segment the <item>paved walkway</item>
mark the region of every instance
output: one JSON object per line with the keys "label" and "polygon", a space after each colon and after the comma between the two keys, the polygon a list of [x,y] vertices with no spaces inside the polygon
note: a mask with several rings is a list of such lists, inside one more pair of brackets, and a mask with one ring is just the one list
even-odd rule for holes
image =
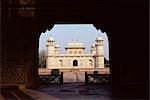
{"label": "paved walkway", "polygon": [[74,72],[63,72],[63,75],[64,83],[68,83],[81,82],[85,82],[85,72],[78,72],[72,71]]}
{"label": "paved walkway", "polygon": [[65,84],[57,84],[41,85],[39,88],[35,89],[27,89],[23,87],[12,87],[14,86],[9,87],[1,88],[1,91],[0,100],[112,100],[111,97],[111,88],[110,90],[109,86],[95,85],[86,85],[83,83],[67,83]]}
{"label": "paved walkway", "polygon": [[30,96],[25,93],[20,89],[19,90],[18,86],[8,86],[4,87],[1,87],[0,90],[0,100],[35,100],[31,97],[33,96]]}
{"label": "paved walkway", "polygon": [[45,85],[44,87],[44,85],[37,89],[37,91],[48,94],[48,95],[53,97],[54,99],[61,100],[111,100],[111,88],[110,90],[109,86],[95,85],[86,85],[83,83],[71,83],[67,84],[67,83],[65,84],[57,84]]}

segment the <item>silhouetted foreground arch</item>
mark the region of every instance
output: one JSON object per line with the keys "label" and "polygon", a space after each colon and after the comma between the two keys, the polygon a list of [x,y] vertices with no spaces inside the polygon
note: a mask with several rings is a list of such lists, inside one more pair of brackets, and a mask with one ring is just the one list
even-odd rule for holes
{"label": "silhouetted foreground arch", "polygon": [[[80,2],[72,0],[71,1],[65,0],[62,3],[62,0],[36,0],[35,4],[27,5],[23,5],[26,7],[30,6],[34,8],[34,9],[27,11],[22,9],[19,0],[13,0],[10,3],[9,0],[2,0],[1,3],[1,28],[1,50],[0,54],[2,59],[1,60],[1,66],[0,64],[1,72],[0,81],[2,85],[16,84],[20,83],[25,85],[27,87],[32,88],[38,86],[37,76],[38,74],[37,68],[38,64],[38,46],[40,33],[52,28],[55,22],[68,22],[89,23],[93,23],[96,28],[103,30],[108,34],[110,45],[110,57],[111,67],[113,71],[112,74],[112,87],[116,90],[125,90],[126,94],[122,94],[122,98],[148,98],[148,93],[149,79],[148,72],[149,74],[148,59],[148,54],[149,50],[148,45],[148,14],[148,3],[141,1],[136,0],[135,2],[126,0],[121,1],[115,0],[92,0],[88,1],[84,0],[80,0]],[[13,73],[18,71],[18,74]]]}

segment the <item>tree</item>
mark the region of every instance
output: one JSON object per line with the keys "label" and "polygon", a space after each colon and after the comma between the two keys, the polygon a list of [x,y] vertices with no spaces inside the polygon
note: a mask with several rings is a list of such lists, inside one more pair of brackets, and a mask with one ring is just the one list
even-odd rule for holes
{"label": "tree", "polygon": [[105,67],[109,67],[110,66],[109,59],[108,61],[105,57],[104,60]]}
{"label": "tree", "polygon": [[41,50],[39,54],[39,67],[42,68],[46,68],[46,60],[47,52],[45,50]]}

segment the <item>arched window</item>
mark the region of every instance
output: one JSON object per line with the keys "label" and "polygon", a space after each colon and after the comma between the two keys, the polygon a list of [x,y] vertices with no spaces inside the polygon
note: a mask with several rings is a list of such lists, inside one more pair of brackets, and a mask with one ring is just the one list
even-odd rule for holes
{"label": "arched window", "polygon": [[74,51],[74,54],[78,53],[76,52],[78,51]]}
{"label": "arched window", "polygon": [[60,60],[60,66],[63,66],[63,62],[64,61]]}
{"label": "arched window", "polygon": [[82,60],[80,60],[80,66],[82,66]]}
{"label": "arched window", "polygon": [[79,55],[80,54],[83,52],[79,51]]}
{"label": "arched window", "polygon": [[92,66],[94,65],[91,63],[93,63],[92,60],[89,60],[89,65]]}
{"label": "arched window", "polygon": [[78,61],[76,60],[73,61],[73,66],[78,66]]}
{"label": "arched window", "polygon": [[72,51],[69,51],[69,54],[72,54]]}

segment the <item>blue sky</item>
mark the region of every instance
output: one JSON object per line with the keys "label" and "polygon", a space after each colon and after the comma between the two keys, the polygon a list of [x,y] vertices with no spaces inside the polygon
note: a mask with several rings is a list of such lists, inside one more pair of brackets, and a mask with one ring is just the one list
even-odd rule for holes
{"label": "blue sky", "polygon": [[85,47],[86,47],[85,52],[86,53],[90,52],[90,48],[93,43],[94,43],[97,36],[100,35],[104,40],[104,55],[106,59],[109,59],[109,49],[108,38],[105,32],[103,33],[102,34],[101,30],[97,30],[93,25],[94,24],[55,24],[53,28],[49,31],[48,30],[44,33],[41,34],[39,42],[39,53],[42,50],[47,50],[46,46],[48,37],[51,36],[56,40],[54,41],[60,45],[60,49],[62,53],[65,53],[65,51],[64,47],[68,45],[66,44],[72,41],[72,39],[73,39],[83,43]]}

